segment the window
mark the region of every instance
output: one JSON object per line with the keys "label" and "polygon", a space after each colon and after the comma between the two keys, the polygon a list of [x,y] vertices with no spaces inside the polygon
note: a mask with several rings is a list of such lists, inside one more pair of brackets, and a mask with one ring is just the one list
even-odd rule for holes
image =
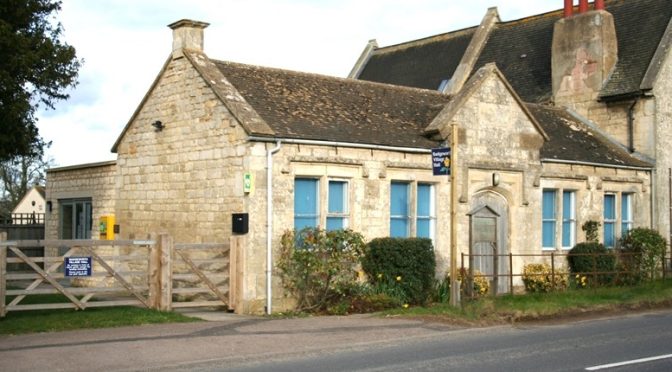
{"label": "window", "polygon": [[[326,226],[326,230],[344,229],[348,227],[349,212],[348,203],[348,182],[344,180],[326,180],[321,188],[320,184],[323,179],[317,178],[296,178],[294,192],[294,227],[297,231],[307,227],[311,227]],[[319,191],[326,189],[326,194]]]}
{"label": "window", "polygon": [[410,236],[410,228],[409,197],[410,183],[392,182],[391,185],[390,208],[390,237],[406,237]]}
{"label": "window", "polygon": [[556,245],[556,190],[548,189],[544,189],[542,196],[542,248],[547,249],[553,249]]}
{"label": "window", "polygon": [[[553,189],[544,189],[542,196],[542,249],[556,249],[559,243],[563,249],[570,249],[576,244],[576,191],[571,190]],[[561,205],[558,199],[561,195]]]}
{"label": "window", "polygon": [[60,239],[91,239],[92,223],[92,205],[90,199],[68,199],[66,200],[59,200],[60,208]]}
{"label": "window", "polygon": [[566,249],[571,249],[575,245],[576,239],[576,222],[575,199],[575,191],[563,191],[562,222],[562,247]]}
{"label": "window", "polygon": [[348,208],[347,181],[332,180],[328,180],[328,207],[326,225],[326,230],[333,230],[344,229],[347,227],[348,217]]}
{"label": "window", "polygon": [[434,187],[430,184],[417,184],[417,200],[416,198],[417,205],[416,211],[417,215],[416,220],[416,236],[420,237],[433,239],[434,235],[436,217],[434,213],[435,207]]}
{"label": "window", "polygon": [[318,205],[318,185],[319,187],[318,179],[302,178],[295,179],[294,202],[294,228],[298,231],[308,227],[317,227],[319,222]]}
{"label": "window", "polygon": [[433,185],[426,183],[414,183],[391,181],[390,198],[390,237],[408,237],[413,236],[434,239],[436,218],[435,211],[435,194]]}
{"label": "window", "polygon": [[621,199],[621,237],[626,236],[628,232],[632,229],[633,225],[632,204],[632,194],[628,193],[623,193]]}
{"label": "window", "polygon": [[615,230],[616,218],[616,194],[605,194],[604,197],[603,216],[604,238],[604,245],[607,247],[614,247],[616,234]]}

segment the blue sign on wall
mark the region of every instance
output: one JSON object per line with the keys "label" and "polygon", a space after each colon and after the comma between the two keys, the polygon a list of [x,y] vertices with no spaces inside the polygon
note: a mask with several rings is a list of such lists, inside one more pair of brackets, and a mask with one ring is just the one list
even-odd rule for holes
{"label": "blue sign on wall", "polygon": [[92,276],[92,257],[66,257],[64,262],[65,274],[66,277],[77,277]]}
{"label": "blue sign on wall", "polygon": [[433,175],[450,175],[451,169],[451,148],[437,148],[432,150],[432,161]]}

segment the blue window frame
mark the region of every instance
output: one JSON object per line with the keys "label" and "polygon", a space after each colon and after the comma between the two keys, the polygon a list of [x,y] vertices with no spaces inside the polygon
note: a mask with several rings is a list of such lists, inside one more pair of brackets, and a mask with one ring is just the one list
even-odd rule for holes
{"label": "blue window frame", "polygon": [[615,245],[616,231],[615,233],[616,215],[616,194],[605,194],[604,197],[603,216],[604,238],[604,245],[607,247],[614,247]]}
{"label": "blue window frame", "polygon": [[542,196],[542,248],[547,249],[553,249],[556,245],[556,190],[548,189],[544,189]]}
{"label": "blue window frame", "polygon": [[294,228],[298,231],[307,227],[317,227],[319,222],[318,191],[319,179],[303,178],[295,178],[294,199]]}
{"label": "blue window frame", "polygon": [[348,185],[346,181],[333,180],[329,180],[328,185],[328,207],[326,225],[326,229],[329,230],[345,229],[347,226],[348,211],[347,204],[348,206],[347,193]]}
{"label": "blue window frame", "polygon": [[633,225],[632,204],[632,193],[623,193],[621,197],[621,235],[622,237],[626,236],[628,232],[632,229]]}
{"label": "blue window frame", "polygon": [[566,249],[571,249],[575,244],[576,238],[576,225],[575,202],[575,191],[563,191],[562,228],[562,247]]}
{"label": "blue window frame", "polygon": [[401,182],[391,182],[390,207],[390,237],[408,237],[410,234],[409,194],[410,184]]}
{"label": "blue window frame", "polygon": [[416,236],[420,237],[433,239],[434,235],[435,216],[434,211],[434,189],[432,184],[418,184],[417,187],[416,214],[417,212],[416,221]]}

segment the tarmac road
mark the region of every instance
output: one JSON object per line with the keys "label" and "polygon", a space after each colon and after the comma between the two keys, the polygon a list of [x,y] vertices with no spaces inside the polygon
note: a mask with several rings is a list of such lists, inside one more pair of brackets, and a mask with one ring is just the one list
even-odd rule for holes
{"label": "tarmac road", "polygon": [[[15,336],[0,336],[0,371],[89,371],[93,370],[118,371],[140,370],[197,371],[235,370],[254,371],[339,371],[362,370],[372,371],[393,370],[530,370],[583,370],[587,367],[672,354],[672,310],[660,312],[555,325],[531,325],[462,329],[441,324],[394,318],[380,318],[366,315],[288,319],[272,319],[212,313],[202,315],[221,319],[209,322],[155,325]],[[623,366],[616,370],[672,370],[672,356],[637,364]]]}

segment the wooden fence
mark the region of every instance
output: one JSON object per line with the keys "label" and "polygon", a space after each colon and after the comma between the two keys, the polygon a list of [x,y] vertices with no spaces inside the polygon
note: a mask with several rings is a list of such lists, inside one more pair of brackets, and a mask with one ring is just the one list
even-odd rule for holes
{"label": "wooden fence", "polygon": [[[233,309],[237,301],[237,285],[231,286],[231,278],[241,266],[235,263],[236,254],[232,254],[231,243],[213,244],[174,244],[171,236],[163,234],[152,240],[70,240],[6,241],[0,232],[0,316],[4,317],[8,311],[69,308],[83,310],[87,308],[129,305],[147,307],[166,311],[176,307],[201,306],[221,306]],[[66,302],[44,304],[24,303],[27,296],[62,294]],[[21,249],[36,246],[58,248],[59,254],[55,256],[28,257]],[[74,272],[65,267],[66,260],[71,263],[75,257],[90,267],[90,272]],[[25,263],[30,270],[8,270],[8,264]],[[194,300],[189,296],[198,295],[199,300]],[[17,257],[8,257],[8,252],[12,253]]]}

